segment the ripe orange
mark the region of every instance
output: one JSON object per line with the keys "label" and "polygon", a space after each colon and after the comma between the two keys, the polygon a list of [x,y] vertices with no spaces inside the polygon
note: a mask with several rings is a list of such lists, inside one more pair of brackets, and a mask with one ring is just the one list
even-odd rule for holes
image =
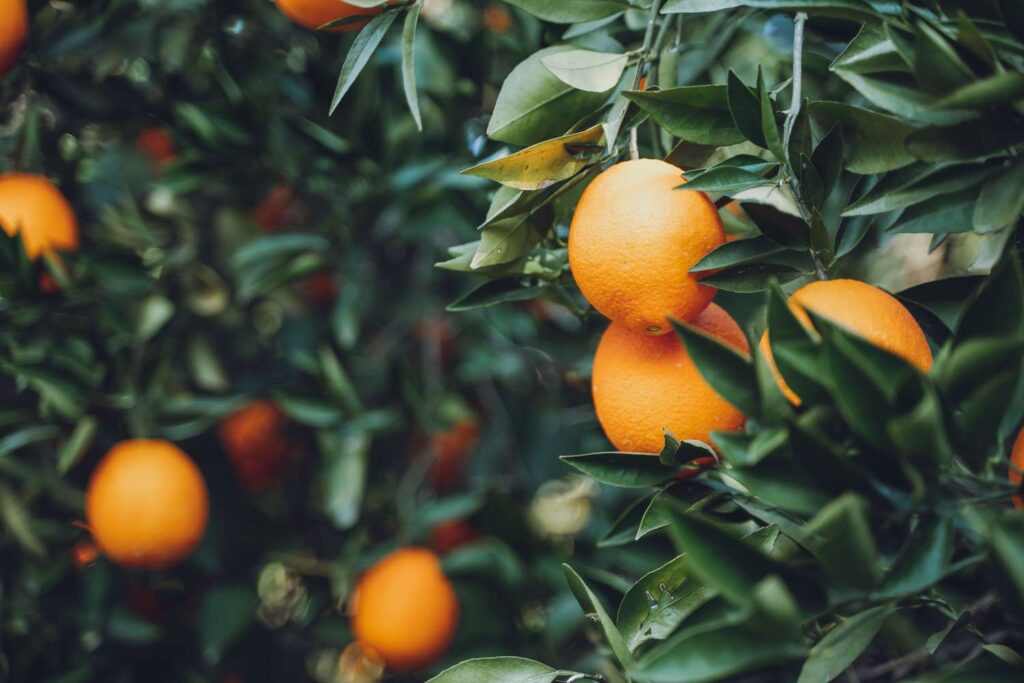
{"label": "ripe orange", "polygon": [[177,150],[169,130],[165,127],[150,127],[141,131],[136,138],[136,147],[156,163],[164,165],[173,161],[177,155]]}
{"label": "ripe orange", "polygon": [[352,598],[352,628],[357,640],[378,654],[390,670],[397,673],[407,672],[428,666],[443,654],[456,630],[459,613],[457,596],[443,573],[439,559],[433,552],[420,548],[402,548],[388,555],[368,570],[359,580]]}
{"label": "ripe orange", "polygon": [[13,172],[0,175],[0,226],[10,237],[20,232],[28,257],[34,261],[42,254],[56,250],[73,251],[79,247],[79,231],[74,212],[63,195],[46,177]]}
{"label": "ripe orange", "polygon": [[[309,29],[315,29],[334,20],[353,16],[378,14],[382,8],[364,8],[349,4],[340,0],[275,0],[279,10],[293,21]],[[333,28],[330,32],[341,32],[355,30],[365,25],[366,21],[362,21]]]}
{"label": "ripe orange", "polygon": [[597,176],[585,190],[579,202],[570,228],[568,250],[571,269],[582,293],[593,306],[608,318],[635,331],[658,335],[670,332],[668,316],[690,321],[709,304],[716,291],[700,284],[687,270],[725,241],[723,226],[715,206],[704,193],[674,189],[684,183],[680,169],[663,161],[644,159],[619,163]]}
{"label": "ripe orange", "polygon": [[[607,436],[619,451],[658,453],[664,445],[663,429],[668,429],[677,439],[709,441],[711,431],[729,431],[741,429],[745,420],[743,414],[722,398],[704,381],[682,343],[674,334],[659,336],[639,334],[614,321],[601,339],[593,362],[592,393],[597,416]],[[722,309],[712,303],[690,323],[737,348],[747,351],[748,345],[739,325]]]}
{"label": "ripe orange", "polygon": [[29,24],[27,8],[25,0],[4,0],[0,5],[0,79],[10,71],[20,58],[27,40]]}
{"label": "ripe orange", "polygon": [[278,481],[292,459],[295,450],[285,433],[287,419],[283,412],[272,402],[263,400],[250,402],[225,418],[219,426],[218,433],[222,445],[243,485],[249,490],[255,492],[265,490]]}
{"label": "ripe orange", "polygon": [[88,485],[86,507],[88,523],[97,544],[110,559],[126,567],[155,569],[168,567],[187,556],[202,539],[208,519],[208,498],[206,486],[200,471],[184,452],[167,441],[139,439],[124,441],[114,446],[97,466]]}
{"label": "ripe orange", "polygon": [[[808,308],[816,313],[828,318],[872,343],[902,358],[923,372],[927,372],[932,366],[932,353],[923,331],[910,312],[894,297],[881,289],[860,281],[845,279],[810,282],[792,294],[788,302],[794,314],[806,327],[811,328],[810,319],[804,309]],[[783,393],[795,405],[800,405],[800,399],[785,382],[775,365],[767,330],[759,342],[760,351],[764,354]]]}
{"label": "ripe orange", "polygon": [[[1011,454],[1011,467],[1009,473],[1009,481],[1015,485],[1019,485],[1024,477],[1024,442],[1024,429],[1022,429],[1014,443]],[[1019,509],[1024,509],[1024,497],[1016,493],[1013,497],[1014,506]]]}

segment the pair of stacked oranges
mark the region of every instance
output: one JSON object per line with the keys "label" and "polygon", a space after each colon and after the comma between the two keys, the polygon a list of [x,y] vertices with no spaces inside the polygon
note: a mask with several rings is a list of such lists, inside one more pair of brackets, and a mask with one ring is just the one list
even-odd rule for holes
{"label": "pair of stacked oranges", "polygon": [[[681,440],[711,441],[711,432],[740,430],[745,424],[745,415],[718,395],[702,377],[672,328],[669,318],[683,321],[748,354],[750,349],[742,330],[727,312],[711,302],[715,293],[688,270],[727,239],[717,210],[705,193],[681,189],[682,170],[664,161],[643,159],[618,163],[596,177],[581,196],[570,228],[569,255],[571,269],[584,297],[612,322],[599,343],[593,364],[592,393],[598,419],[610,441],[620,450],[657,454],[663,445],[665,428]],[[853,280],[815,281],[794,292],[788,304],[804,325],[811,326],[805,308],[829,318],[927,372],[933,357],[924,334],[908,310],[891,295],[873,286]],[[775,369],[766,332],[760,344],[784,393],[795,405],[800,401]]]}

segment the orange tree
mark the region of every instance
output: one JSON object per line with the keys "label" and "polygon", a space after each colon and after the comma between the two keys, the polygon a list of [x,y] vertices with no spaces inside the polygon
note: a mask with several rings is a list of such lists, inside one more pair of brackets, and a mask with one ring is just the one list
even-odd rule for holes
{"label": "orange tree", "polygon": [[[413,680],[504,643],[546,658],[578,630],[584,618],[573,610],[542,628],[535,616],[564,593],[557,562],[568,558],[565,533],[550,540],[521,503],[561,472],[549,451],[600,447],[598,432],[569,430],[581,417],[564,409],[585,399],[582,383],[563,379],[587,347],[572,316],[524,307],[455,317],[444,312],[462,282],[433,269],[450,244],[471,238],[487,182],[457,173],[479,157],[493,84],[539,43],[540,23],[496,4],[450,3],[420,15],[414,49],[420,125],[405,111],[401,35],[389,35],[332,118],[327,113],[336,73],[365,16],[356,11],[349,31],[317,32],[289,19],[284,2],[87,0],[73,3],[0,2],[0,550],[0,679],[20,683],[88,681],[333,682],[387,668]],[[421,559],[396,571],[368,570],[391,553]],[[444,620],[433,624],[416,615],[433,604],[445,607]],[[419,619],[416,629],[402,630],[402,614]],[[589,505],[592,488],[572,500]],[[358,635],[368,648],[346,649]],[[558,340],[561,352],[539,352]]]}
{"label": "orange tree", "polygon": [[[1014,0],[888,2],[864,0],[507,0],[507,4],[546,22],[543,46],[512,69],[497,96],[487,127],[494,153],[464,173],[499,183],[475,241],[453,247],[440,267],[478,277],[479,283],[450,307],[464,309],[539,297],[568,306],[601,328],[599,312],[613,319],[594,357],[592,389],[597,418],[619,451],[563,456],[566,464],[612,487],[644,490],[597,541],[606,554],[650,547],[652,537],[665,536],[674,550],[657,569],[618,559],[612,572],[590,556],[563,565],[567,584],[592,624],[595,652],[541,662],[515,655],[467,660],[432,679],[435,683],[471,681],[600,681],[829,680],[1012,681],[1024,676],[1024,517],[1010,502],[1022,479],[1012,447],[1024,416],[1024,278],[1021,263],[1024,163],[1024,4]],[[333,102],[337,105],[376,41],[402,11],[409,27],[422,3],[384,9],[363,31],[349,55]],[[749,330],[749,344],[738,344],[726,330],[736,327],[711,296]]]}

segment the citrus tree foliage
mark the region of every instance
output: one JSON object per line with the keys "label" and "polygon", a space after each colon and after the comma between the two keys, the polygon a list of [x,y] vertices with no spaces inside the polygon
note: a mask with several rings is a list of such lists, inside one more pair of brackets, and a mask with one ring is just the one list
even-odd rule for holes
{"label": "citrus tree foliage", "polygon": [[[678,554],[649,572],[586,576],[586,561],[564,564],[565,581],[592,623],[598,650],[591,664],[567,670],[516,657],[473,659],[439,674],[435,683],[476,680],[505,681],[625,680],[653,682],[734,680],[830,681],[849,671],[850,680],[1020,680],[1024,518],[1011,507],[1006,455],[1024,417],[1024,290],[1020,246],[1024,73],[1024,5],[1014,0],[909,2],[862,0],[684,0],[622,1],[508,0],[509,4],[547,23],[543,46],[512,69],[499,92],[486,131],[495,152],[464,173],[499,183],[475,241],[453,247],[440,267],[477,276],[480,284],[449,306],[454,311],[541,296],[579,308],[565,256],[568,223],[581,189],[605,164],[628,156],[661,157],[685,170],[686,187],[742,209],[728,227],[737,236],[693,267],[733,306],[746,309],[752,332],[771,328],[771,347],[785,381],[805,400],[795,409],[783,397],[762,354],[746,357],[681,322],[676,330],[707,382],[750,418],[744,433],[717,435],[719,468],[682,481],[673,476],[712,450],[704,443],[678,441],[669,433],[661,456],[601,452],[563,457],[566,464],[610,486],[644,491],[607,530],[599,545],[607,548],[642,547],[653,535],[667,537]],[[938,349],[935,366],[927,375],[818,315],[810,332],[793,316],[780,285],[850,273],[870,274],[876,248],[910,232],[931,236],[919,249],[956,251],[984,242],[990,252],[948,268],[956,277],[920,283],[899,293]]]}
{"label": "citrus tree foliage", "polygon": [[[423,13],[415,42],[421,133],[403,101],[402,36],[389,34],[331,118],[328,106],[350,37],[317,33],[295,26],[264,0],[83,0],[72,3],[30,2],[31,31],[26,53],[0,83],[0,170],[47,174],[73,204],[83,233],[80,251],[30,263],[18,240],[0,236],[0,680],[24,683],[94,681],[336,681],[338,654],[352,639],[344,606],[356,576],[397,545],[430,545],[433,527],[450,520],[471,520],[479,542],[446,555],[447,570],[459,592],[464,622],[448,663],[505,642],[544,658],[583,621],[574,610],[549,629],[515,629],[524,614],[565,590],[556,570],[565,544],[547,544],[529,529],[523,504],[539,485],[563,473],[548,449],[599,448],[594,429],[582,434],[565,428],[579,419],[562,409],[581,393],[562,379],[587,342],[564,332],[579,326],[574,320],[541,321],[536,310],[506,308],[489,316],[445,316],[444,307],[462,286],[432,267],[450,244],[470,239],[487,181],[460,176],[482,142],[481,104],[488,88],[535,46],[538,23],[522,18],[516,35],[485,31],[482,6],[458,5],[458,13]],[[74,523],[83,518],[83,491],[96,462],[114,443],[134,436],[172,439],[200,465],[210,490],[211,522],[204,542],[188,561],[169,572],[129,572],[90,555],[89,534]],[[269,399],[284,411],[297,452],[291,470],[265,493],[250,494],[239,484],[217,435],[223,417],[251,399]],[[476,449],[468,482],[450,483],[434,472],[435,451]],[[136,138],[150,128],[170,135],[173,160],[153,160]],[[560,339],[561,350],[545,354],[530,350],[542,335]],[[535,425],[529,433],[512,432],[512,423]]]}

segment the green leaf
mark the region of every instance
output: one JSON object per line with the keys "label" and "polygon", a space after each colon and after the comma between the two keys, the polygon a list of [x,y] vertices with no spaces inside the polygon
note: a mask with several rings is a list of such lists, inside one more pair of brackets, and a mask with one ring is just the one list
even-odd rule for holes
{"label": "green leaf", "polygon": [[363,431],[344,432],[321,430],[317,433],[320,453],[323,462],[320,483],[323,493],[322,510],[336,528],[345,530],[355,525],[360,516],[364,491],[368,456],[371,440]]}
{"label": "green leaf", "polygon": [[1024,97],[1024,74],[1012,71],[994,74],[986,78],[966,84],[934,103],[934,107],[941,109],[977,109],[996,106],[1007,105]]}
{"label": "green leaf", "polygon": [[[695,577],[688,569],[688,561],[686,555],[681,555],[640,578],[625,594],[618,610],[617,623],[631,650],[651,640],[663,640],[669,637],[690,615],[717,595],[717,591]],[[778,527],[769,526],[757,530],[745,537],[746,541],[757,546],[766,553],[770,553],[779,537]]]}
{"label": "green leaf", "polygon": [[761,261],[788,251],[774,242],[763,237],[756,237],[727,242],[709,253],[690,269],[691,273],[702,272]]}
{"label": "green leaf", "polygon": [[735,676],[748,671],[769,670],[773,667],[802,657],[807,653],[802,643],[785,638],[782,634],[768,634],[747,624],[726,623],[716,628],[705,626],[682,630],[674,637],[645,656],[637,670],[638,678],[649,683],[710,683],[726,680],[735,680]]}
{"label": "green leaf", "polygon": [[892,234],[915,233],[950,234],[968,232],[972,229],[973,216],[978,202],[979,190],[976,186],[961,191],[936,197],[929,201],[917,203],[903,211],[900,217],[887,231]]}
{"label": "green leaf", "polygon": [[599,124],[586,130],[539,143],[520,151],[473,167],[462,172],[467,175],[488,178],[509,187],[522,190],[536,190],[543,189],[573,176],[602,154],[605,137],[605,125]]}
{"label": "green leaf", "polygon": [[422,131],[423,127],[416,89],[414,56],[415,38],[418,20],[423,5],[417,2],[408,9],[403,27],[402,48],[402,66],[403,88],[407,103],[418,130]]}
{"label": "green leaf", "polygon": [[347,55],[340,72],[336,88],[329,109],[329,114],[333,114],[340,103],[370,59],[376,49],[380,44],[388,30],[397,17],[397,12],[385,12],[377,15],[360,31]]}
{"label": "green leaf", "polygon": [[73,466],[79,462],[92,443],[98,428],[98,422],[94,416],[83,416],[77,423],[71,435],[58,451],[57,470],[60,474],[66,474]]}
{"label": "green leaf", "polygon": [[517,657],[494,657],[467,660],[452,667],[429,679],[428,683],[480,683],[484,681],[495,683],[551,683],[560,675],[559,671],[536,661]]}
{"label": "green leaf", "polygon": [[723,165],[713,168],[694,176],[692,180],[688,180],[682,187],[688,190],[721,193],[728,195],[753,187],[764,185],[772,185],[773,182],[742,168],[726,166]]}
{"label": "green leaf", "polygon": [[862,589],[869,589],[878,583],[882,576],[878,552],[871,529],[867,501],[853,493],[846,493],[832,501],[808,522],[800,539],[801,543],[808,547],[822,563],[831,576],[844,585]]}
{"label": "green leaf", "polygon": [[888,175],[866,194],[843,211],[843,216],[869,215],[886,212],[920,203],[940,195],[947,195],[978,185],[994,172],[994,167],[967,164],[946,166],[939,169],[919,167],[915,165]]}
{"label": "green leaf", "polygon": [[708,145],[729,145],[741,142],[746,138],[734,125],[728,104],[726,85],[699,85],[674,88],[660,91],[626,92],[622,94],[642,109],[671,134],[691,142]]}
{"label": "green leaf", "polygon": [[909,135],[906,140],[907,150],[916,158],[924,161],[937,162],[974,159],[999,152],[1024,141],[1024,127],[1014,120],[999,118],[987,118],[982,122],[972,121],[946,126],[935,126],[922,129]]}
{"label": "green leaf", "polygon": [[744,84],[731,69],[728,74],[727,87],[727,101],[730,113],[736,127],[747,139],[761,147],[767,147],[762,127],[760,103],[758,97],[749,87]]}
{"label": "green leaf", "polygon": [[877,592],[878,597],[887,598],[915,594],[933,585],[946,574],[954,549],[954,531],[953,522],[950,518],[928,515],[919,521],[881,587]]}
{"label": "green leaf", "polygon": [[880,108],[902,117],[915,121],[938,124],[948,124],[966,120],[972,117],[971,113],[953,110],[941,110],[935,108],[936,98],[918,89],[913,82],[902,74],[885,74],[874,76],[869,76],[849,71],[839,70],[834,72],[869,101]]}
{"label": "green leaf", "polygon": [[573,49],[569,46],[555,46],[535,53],[515,67],[502,85],[487,130],[487,135],[493,139],[513,144],[526,146],[562,135],[583,117],[591,113],[605,101],[606,94],[580,91],[566,84],[550,72],[542,63],[545,58]]}
{"label": "green leaf", "polygon": [[559,456],[561,460],[573,468],[606,484],[627,488],[644,488],[658,485],[671,477],[674,469],[662,464],[657,455],[636,453],[614,452],[600,452],[587,454]]}
{"label": "green leaf", "polygon": [[887,604],[862,611],[843,621],[827,633],[811,650],[810,654],[801,671],[798,683],[820,683],[833,680],[849,667],[870,644],[886,621],[896,610],[895,606]]}
{"label": "green leaf", "polygon": [[613,653],[620,664],[627,669],[632,668],[634,662],[633,657],[621,633],[599,599],[576,572],[567,564],[563,564],[562,568],[570,589],[586,614],[596,615],[597,621]]}
{"label": "green leaf", "polygon": [[809,112],[816,119],[841,123],[845,150],[845,168],[853,173],[864,174],[877,174],[909,166],[915,159],[906,149],[906,138],[915,130],[912,126],[896,118],[838,102],[816,101],[809,104]]}
{"label": "green leaf", "polygon": [[1024,276],[1019,260],[1013,256],[1012,249],[981,286],[970,305],[965,311],[957,328],[957,343],[962,343],[970,339],[992,336],[1024,337]]}
{"label": "green leaf", "polygon": [[1002,588],[1009,593],[1019,608],[1024,606],[1024,517],[1019,512],[1002,516],[992,526],[990,536],[992,562],[999,573]]}
{"label": "green leaf", "polygon": [[872,23],[865,23],[856,36],[830,66],[831,71],[847,71],[859,73],[870,73],[900,71],[906,71],[908,66],[885,31],[883,25]]}
{"label": "green leaf", "polygon": [[926,92],[942,95],[968,84],[974,79],[974,75],[945,37],[926,22],[920,21],[915,24],[916,36],[913,68],[918,81]]}
{"label": "green leaf", "polygon": [[1024,194],[1021,190],[1024,186],[1024,159],[1018,157],[1011,165],[984,183],[973,212],[973,227],[981,233],[1000,229],[1016,221],[1024,212]]}
{"label": "green leaf", "polygon": [[768,148],[777,160],[784,161],[786,156],[777,122],[774,104],[768,91],[762,73],[759,68],[757,86],[761,112],[762,133]]}
{"label": "green leaf", "polygon": [[258,600],[251,586],[242,584],[217,586],[206,594],[199,609],[198,622],[198,632],[205,660],[212,664],[219,662],[225,650],[242,635],[252,622]]}
{"label": "green leaf", "polygon": [[725,597],[735,604],[741,606],[753,606],[755,586],[772,574],[784,579],[788,588],[794,592],[803,606],[809,608],[824,599],[819,587],[805,577],[796,575],[792,570],[770,558],[748,541],[738,538],[723,527],[698,514],[679,511],[671,517],[670,529],[673,536],[685,551],[691,570],[705,582],[714,587]]}
{"label": "green leaf", "polygon": [[744,6],[779,11],[803,11],[813,15],[855,20],[877,19],[879,14],[866,4],[855,0],[667,0],[662,13],[690,13],[707,12]]}
{"label": "green leaf", "polygon": [[509,4],[516,6],[543,20],[555,23],[571,23],[595,21],[621,12],[629,8],[628,3],[621,0],[504,0]]}
{"label": "green leaf", "polygon": [[543,65],[553,74],[565,83],[579,90],[598,93],[608,92],[618,84],[627,65],[628,58],[625,54],[599,52],[588,50],[571,50],[550,55],[541,60]]}
{"label": "green leaf", "polygon": [[612,547],[619,546],[634,542],[637,538],[639,528],[653,497],[647,496],[638,499],[629,505],[613,522],[597,542],[597,547]]}
{"label": "green leaf", "polygon": [[451,312],[459,312],[494,306],[503,303],[514,301],[524,301],[536,298],[549,289],[547,285],[524,286],[520,283],[522,278],[515,277],[488,281],[477,286],[447,306],[447,310]]}
{"label": "green leaf", "polygon": [[760,411],[760,400],[756,377],[749,357],[718,339],[688,324],[673,321],[673,325],[704,380],[721,396],[749,416],[757,416]]}

